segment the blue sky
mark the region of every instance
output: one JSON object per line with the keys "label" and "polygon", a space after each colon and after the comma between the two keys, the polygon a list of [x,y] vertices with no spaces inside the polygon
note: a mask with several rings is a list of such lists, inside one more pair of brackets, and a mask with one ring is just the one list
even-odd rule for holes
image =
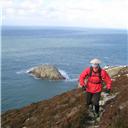
{"label": "blue sky", "polygon": [[113,28],[126,28],[128,24],[128,14],[127,16],[128,8],[128,0],[1,0],[0,5],[2,5],[2,25],[10,25],[37,26],[71,26],[90,27]]}

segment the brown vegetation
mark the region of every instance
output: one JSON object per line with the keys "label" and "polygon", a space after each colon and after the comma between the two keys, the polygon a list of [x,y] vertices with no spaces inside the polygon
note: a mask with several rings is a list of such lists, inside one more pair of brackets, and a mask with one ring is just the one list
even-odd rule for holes
{"label": "brown vegetation", "polygon": [[[2,114],[2,128],[89,128],[95,128],[92,126],[93,127],[89,127],[92,125],[88,123],[88,113],[87,109],[85,105],[85,99],[84,94],[83,94],[81,89],[75,89],[70,91],[54,97],[48,100],[37,102],[39,103],[34,103],[28,106],[24,107],[20,109],[10,110]],[[98,125],[99,128],[128,128],[128,78],[127,73],[128,75],[128,70],[123,68],[117,75],[116,78],[114,75],[114,79],[112,87],[112,92],[110,93],[114,94],[118,93],[118,94],[115,99],[110,100],[105,104],[103,113],[100,121]]]}

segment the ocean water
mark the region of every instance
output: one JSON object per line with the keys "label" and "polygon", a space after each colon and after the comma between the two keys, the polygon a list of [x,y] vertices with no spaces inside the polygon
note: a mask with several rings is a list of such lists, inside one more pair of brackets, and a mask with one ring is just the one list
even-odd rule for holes
{"label": "ocean water", "polygon": [[[1,78],[2,90],[2,112],[15,108],[19,108],[38,101],[50,98],[61,93],[72,89],[77,87],[77,80],[79,76],[83,69],[90,65],[89,60],[95,57],[101,58],[102,62],[102,68],[106,65],[128,65],[128,60],[127,55],[128,57],[127,47],[128,49],[127,40],[127,30],[109,29],[93,29],[85,28],[51,27],[2,27],[2,74]],[[67,78],[67,80],[53,81],[37,79],[31,76],[26,73],[30,68],[40,65],[41,64],[51,64],[56,66]]]}

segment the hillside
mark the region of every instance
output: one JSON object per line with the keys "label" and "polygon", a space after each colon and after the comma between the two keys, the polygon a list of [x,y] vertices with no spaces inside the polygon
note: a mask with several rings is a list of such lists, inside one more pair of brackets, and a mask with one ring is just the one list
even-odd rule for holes
{"label": "hillside", "polygon": [[84,94],[81,89],[74,89],[72,90],[56,96],[48,100],[46,100],[31,104],[20,109],[9,110],[3,114],[2,115],[2,128],[95,128],[93,127],[102,128],[127,128],[128,126],[128,74],[128,67],[123,67],[117,71],[113,76],[111,76],[113,80],[112,89],[111,96],[110,94],[110,99],[106,100],[104,96],[101,101],[105,103],[102,105],[103,111],[100,118],[99,122],[95,123],[90,123],[89,118],[89,114],[87,109],[84,103],[85,103],[85,99]]}

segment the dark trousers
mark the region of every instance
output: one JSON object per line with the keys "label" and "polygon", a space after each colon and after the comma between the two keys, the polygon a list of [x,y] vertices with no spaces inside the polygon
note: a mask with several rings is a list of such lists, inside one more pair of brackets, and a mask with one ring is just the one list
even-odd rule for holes
{"label": "dark trousers", "polygon": [[95,112],[98,113],[99,113],[99,104],[101,93],[100,92],[96,93],[92,94],[94,93],[86,92],[86,104],[89,106],[91,104],[95,106]]}

